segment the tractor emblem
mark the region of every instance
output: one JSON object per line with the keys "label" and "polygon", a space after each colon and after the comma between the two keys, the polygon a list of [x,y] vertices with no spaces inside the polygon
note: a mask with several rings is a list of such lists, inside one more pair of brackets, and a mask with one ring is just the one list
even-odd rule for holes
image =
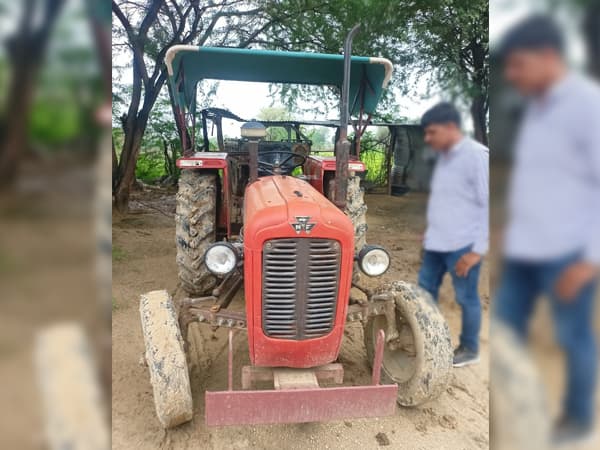
{"label": "tractor emblem", "polygon": [[308,234],[310,234],[310,232],[314,227],[317,223],[309,223],[310,217],[308,216],[295,216],[297,222],[291,224],[297,235],[304,231]]}

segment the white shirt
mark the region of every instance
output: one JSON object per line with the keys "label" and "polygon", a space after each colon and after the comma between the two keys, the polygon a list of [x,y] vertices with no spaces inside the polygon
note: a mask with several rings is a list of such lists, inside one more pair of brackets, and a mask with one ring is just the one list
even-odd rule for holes
{"label": "white shirt", "polygon": [[600,264],[600,87],[593,82],[577,75],[570,75],[554,86],[544,97],[531,101],[526,111],[516,144],[514,166],[511,177],[508,208],[509,220],[506,232],[504,250],[507,257],[535,261],[544,261],[562,257],[581,250],[587,260]]}
{"label": "white shirt", "polygon": [[489,149],[470,138],[465,137],[449,151],[439,155],[433,173],[427,212],[427,229],[425,235],[424,246],[426,250],[444,252],[455,251],[472,244],[472,251],[484,255],[488,248],[489,220]]}

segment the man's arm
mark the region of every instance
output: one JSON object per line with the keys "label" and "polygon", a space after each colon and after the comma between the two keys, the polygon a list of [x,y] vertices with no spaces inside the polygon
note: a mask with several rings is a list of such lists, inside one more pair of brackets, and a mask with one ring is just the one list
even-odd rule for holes
{"label": "man's arm", "polygon": [[478,228],[479,230],[477,238],[474,243],[473,252],[482,256],[488,251],[489,243],[489,151],[487,148],[476,158],[475,165],[475,183],[476,201],[481,210],[480,219]]}
{"label": "man's arm", "polygon": [[589,186],[591,204],[587,205],[593,215],[592,222],[589,229],[589,233],[586,246],[584,252],[584,260],[600,269],[600,127],[598,123],[600,119],[600,94],[598,103],[595,103],[594,109],[589,116],[591,120],[589,132],[586,139],[587,157],[592,173]]}
{"label": "man's arm", "polygon": [[600,113],[600,95],[598,102],[590,102],[592,111],[587,111],[582,121],[585,125],[581,133],[584,138],[586,165],[591,171],[589,182],[589,194],[590,204],[586,206],[593,215],[588,230],[588,234],[583,251],[583,256],[581,260],[566,268],[560,276],[556,284],[556,292],[560,298],[566,301],[574,301],[582,289],[597,277],[600,272],[600,127],[597,123]]}
{"label": "man's arm", "polygon": [[455,269],[458,276],[462,277],[466,277],[470,269],[481,261],[484,254],[487,253],[489,244],[489,152],[486,148],[484,152],[483,149],[480,154],[477,154],[472,165],[476,205],[479,209],[480,213],[478,218],[477,235],[475,239],[472,251],[462,256],[457,263]]}

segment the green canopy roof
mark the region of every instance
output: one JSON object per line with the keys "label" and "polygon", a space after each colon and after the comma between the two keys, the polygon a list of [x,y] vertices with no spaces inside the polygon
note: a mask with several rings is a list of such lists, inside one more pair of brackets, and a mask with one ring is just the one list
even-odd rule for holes
{"label": "green canopy roof", "polygon": [[[165,60],[173,90],[176,94],[177,103],[187,109],[191,108],[195,100],[196,84],[203,79],[211,79],[292,84],[327,85],[341,88],[343,80],[343,55],[299,52],[291,52],[213,47],[202,47],[179,45],[169,48]],[[356,114],[360,111],[361,97],[364,101],[364,111],[369,114],[374,112],[382,92],[391,77],[392,65],[388,59],[353,56],[351,60],[351,75],[349,104],[351,114]]]}

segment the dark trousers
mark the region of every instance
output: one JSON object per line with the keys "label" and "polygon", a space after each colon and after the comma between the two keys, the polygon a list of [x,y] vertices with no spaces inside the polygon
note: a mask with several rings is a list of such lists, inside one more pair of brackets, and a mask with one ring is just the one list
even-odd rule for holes
{"label": "dark trousers", "polygon": [[582,290],[576,299],[570,302],[560,301],[554,291],[554,286],[563,270],[577,260],[577,256],[568,256],[554,261],[537,263],[509,260],[505,260],[494,304],[494,316],[512,328],[522,339],[526,338],[529,322],[538,296],[545,295],[549,299],[555,324],[556,339],[566,354],[567,372],[566,394],[564,398],[564,411],[566,416],[587,425],[593,420],[595,392],[597,376],[597,353],[593,327],[593,311],[595,292],[595,284],[590,284]]}
{"label": "dark trousers", "polygon": [[457,303],[462,307],[462,331],[460,337],[460,345],[478,353],[479,347],[479,334],[481,326],[481,304],[478,291],[478,285],[481,263],[472,267],[466,277],[460,277],[456,274],[455,267],[462,255],[471,251],[471,245],[453,252],[440,252],[425,250],[423,261],[419,274],[418,285],[430,293],[437,303],[439,288],[442,283],[443,277],[448,271],[451,275]]}

